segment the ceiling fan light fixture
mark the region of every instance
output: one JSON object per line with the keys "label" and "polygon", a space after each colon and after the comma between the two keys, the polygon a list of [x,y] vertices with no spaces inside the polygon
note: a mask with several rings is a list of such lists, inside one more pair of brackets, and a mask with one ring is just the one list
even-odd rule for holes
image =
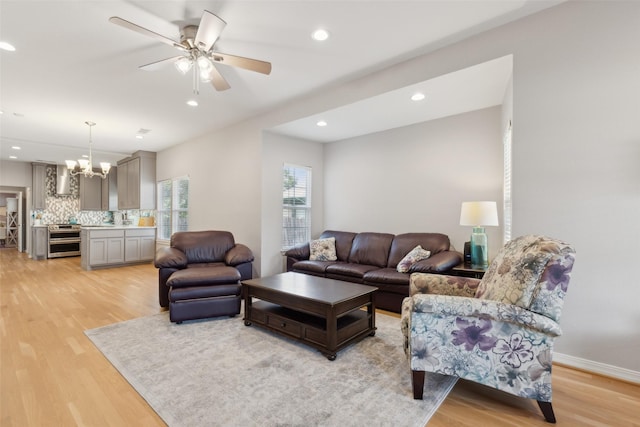
{"label": "ceiling fan light fixture", "polygon": [[204,9],[199,24],[190,23],[180,27],[180,42],[176,41],[129,21],[116,16],[109,17],[109,22],[127,29],[137,32],[180,50],[181,55],[150,63],[139,68],[147,70],[153,70],[167,63],[173,63],[177,70],[184,75],[193,70],[193,94],[199,94],[199,82],[204,81],[210,82],[214,89],[221,91],[229,89],[229,84],[218,70],[214,68],[214,62],[224,62],[228,65],[267,75],[271,73],[271,63],[255,59],[226,54],[217,53],[213,51],[214,46],[226,24],[226,22],[218,16]]}
{"label": "ceiling fan light fixture", "polygon": [[175,66],[178,71],[182,74],[184,75],[190,71],[193,65],[193,62],[191,58],[185,57],[181,57],[175,62]]}
{"label": "ceiling fan light fixture", "polygon": [[204,74],[209,74],[210,70],[213,68],[213,64],[211,62],[206,56],[202,55],[197,58],[197,63],[201,73]]}
{"label": "ceiling fan light fixture", "polygon": [[210,71],[208,72],[200,72],[200,81],[204,83],[207,83],[211,81],[211,75]]}

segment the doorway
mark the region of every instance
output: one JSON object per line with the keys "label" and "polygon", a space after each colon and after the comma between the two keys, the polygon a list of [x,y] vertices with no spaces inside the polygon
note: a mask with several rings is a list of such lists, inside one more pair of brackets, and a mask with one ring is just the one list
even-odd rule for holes
{"label": "doorway", "polygon": [[24,205],[25,201],[23,197],[23,191],[3,191],[0,192],[0,248],[14,248],[21,252],[25,250],[24,227],[25,222],[24,220],[25,212]]}

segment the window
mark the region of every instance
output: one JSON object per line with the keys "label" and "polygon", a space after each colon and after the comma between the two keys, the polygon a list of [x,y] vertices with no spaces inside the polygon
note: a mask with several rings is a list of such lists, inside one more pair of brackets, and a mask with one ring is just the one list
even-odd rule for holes
{"label": "window", "polygon": [[282,239],[282,248],[287,249],[301,243],[310,241],[311,227],[311,168],[307,167],[285,164],[283,168],[283,187],[282,196],[283,216]]}
{"label": "window", "polygon": [[189,180],[188,176],[160,181],[157,185],[158,202],[157,204],[158,208],[156,218],[157,231],[159,240],[170,240],[171,235],[175,232],[180,231],[187,231],[188,227],[188,192]]}
{"label": "window", "polygon": [[504,135],[503,142],[504,169],[503,174],[503,213],[504,219],[503,234],[504,244],[511,240],[512,222],[512,200],[511,187],[512,173],[511,161],[512,157],[511,153],[512,143],[512,130],[511,121],[509,121]]}

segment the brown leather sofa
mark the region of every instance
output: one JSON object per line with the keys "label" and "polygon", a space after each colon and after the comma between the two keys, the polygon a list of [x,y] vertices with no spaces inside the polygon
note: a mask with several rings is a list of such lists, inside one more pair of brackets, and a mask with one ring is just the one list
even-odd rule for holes
{"label": "brown leather sofa", "polygon": [[[414,272],[424,272],[435,273],[446,272],[463,261],[462,254],[451,250],[448,236],[438,233],[409,233],[396,235],[384,233],[363,232],[359,233],[327,230],[322,233],[319,239],[335,237],[337,261],[324,261],[310,260],[310,243],[299,245],[286,251],[287,263],[287,270],[307,274],[374,286],[378,288],[376,295],[376,307],[386,310],[400,313],[403,299],[409,295],[409,284],[410,274]],[[432,253],[429,257],[412,265],[407,273],[398,272],[396,268],[399,262],[418,244]]]}
{"label": "brown leather sofa", "polygon": [[171,321],[178,323],[188,320],[219,316],[234,316],[240,313],[241,297],[241,280],[252,279],[252,263],[255,257],[247,246],[235,243],[232,233],[225,231],[190,231],[174,233],[171,237],[169,247],[160,248],[156,253],[154,264],[159,270],[158,286],[160,306],[169,308]]}

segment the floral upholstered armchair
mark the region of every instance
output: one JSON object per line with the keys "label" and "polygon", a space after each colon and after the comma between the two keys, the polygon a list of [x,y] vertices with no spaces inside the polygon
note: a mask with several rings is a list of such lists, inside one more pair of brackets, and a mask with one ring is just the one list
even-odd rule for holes
{"label": "floral upholstered armchair", "polygon": [[551,376],[554,339],[562,334],[558,324],[575,257],[575,249],[563,242],[542,236],[528,235],[510,241],[497,255],[482,280],[422,273],[412,273],[410,281],[410,296],[404,300],[402,310],[402,327],[405,349],[411,367],[414,398],[421,399],[426,371],[463,378],[519,396],[536,400],[546,420],[554,424],[555,418],[551,403]]}

